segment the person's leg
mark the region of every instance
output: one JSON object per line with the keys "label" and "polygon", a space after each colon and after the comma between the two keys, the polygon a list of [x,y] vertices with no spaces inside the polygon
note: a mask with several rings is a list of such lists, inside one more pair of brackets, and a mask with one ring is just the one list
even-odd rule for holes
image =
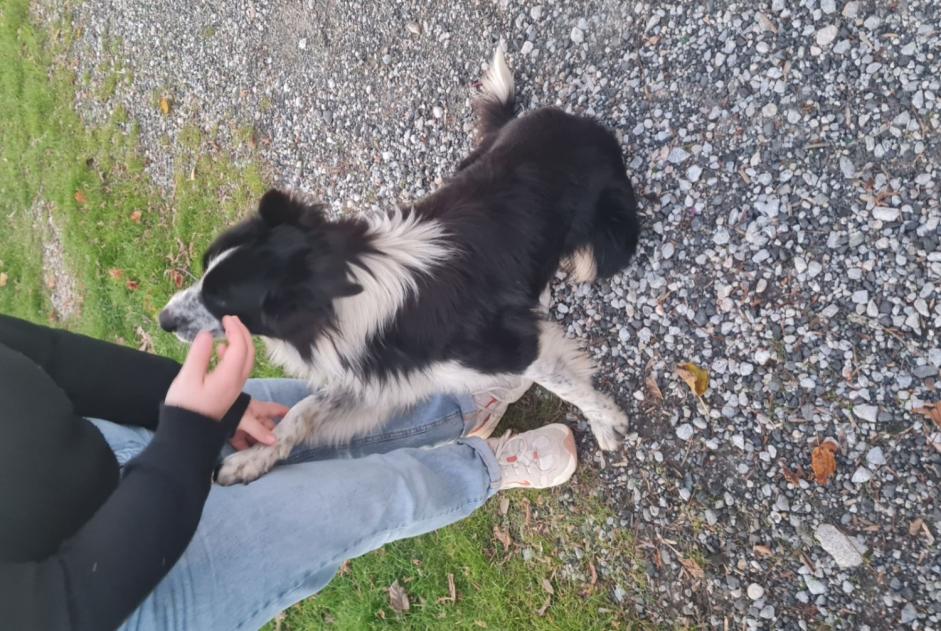
{"label": "person's leg", "polygon": [[142,427],[122,425],[105,420],[90,418],[88,420],[99,430],[113,452],[118,463],[121,468],[147,446],[153,437],[153,432]]}
{"label": "person's leg", "polygon": [[[298,447],[281,464],[294,464],[306,461],[361,457],[375,453],[386,453],[398,448],[425,447],[450,442],[473,430],[477,405],[471,396],[435,396],[408,409],[396,413],[386,422],[368,434],[354,438],[350,444],[337,447]],[[244,391],[258,400],[271,401],[291,407],[310,394],[309,385],[303,381],[291,379],[251,379],[246,384]],[[232,449],[226,449],[225,454],[231,453]]]}
{"label": "person's leg", "polygon": [[310,462],[277,468],[248,486],[212,487],[196,534],[180,561],[126,622],[122,628],[142,630],[177,629],[225,630],[256,629],[282,610],[325,587],[344,560],[359,556],[392,540],[419,535],[466,517],[499,488],[500,470],[490,446],[477,437],[433,448],[403,449],[361,458]]}

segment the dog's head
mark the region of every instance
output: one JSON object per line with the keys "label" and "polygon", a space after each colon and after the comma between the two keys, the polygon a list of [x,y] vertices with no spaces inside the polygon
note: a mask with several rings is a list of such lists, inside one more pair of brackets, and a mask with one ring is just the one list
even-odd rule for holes
{"label": "dog's head", "polygon": [[279,191],[271,190],[262,197],[256,214],[220,235],[206,251],[203,258],[204,274],[198,282],[174,295],[159,315],[160,326],[188,343],[201,331],[206,329],[218,337],[223,333],[221,318],[225,315],[237,315],[253,334],[291,341],[300,347],[312,340],[329,321],[334,298],[357,294],[361,288],[349,280],[346,254],[349,247],[349,235],[339,234],[326,219],[320,206],[306,204]]}

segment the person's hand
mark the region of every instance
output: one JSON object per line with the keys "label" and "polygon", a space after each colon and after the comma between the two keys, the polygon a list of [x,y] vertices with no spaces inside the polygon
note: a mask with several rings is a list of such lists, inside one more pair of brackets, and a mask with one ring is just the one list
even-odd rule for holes
{"label": "person's hand", "polygon": [[282,417],[289,411],[288,407],[272,402],[264,402],[253,399],[246,410],[233,437],[229,441],[232,447],[238,450],[244,450],[258,443],[273,445],[278,440],[273,432],[277,419]]}
{"label": "person's hand", "polygon": [[255,351],[249,331],[236,316],[224,316],[222,321],[228,344],[220,344],[218,350],[219,362],[213,371],[209,373],[209,365],[213,352],[213,336],[205,331],[199,333],[193,342],[181,369],[169,388],[165,400],[165,404],[185,409],[219,421],[230,408],[239,396],[245,383],[252,371]]}

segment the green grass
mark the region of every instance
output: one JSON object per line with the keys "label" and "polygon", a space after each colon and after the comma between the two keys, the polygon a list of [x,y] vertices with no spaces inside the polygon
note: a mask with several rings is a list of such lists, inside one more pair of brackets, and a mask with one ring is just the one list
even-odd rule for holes
{"label": "green grass", "polygon": [[[46,32],[30,23],[26,0],[0,0],[0,272],[7,281],[0,289],[0,311],[134,346],[149,344],[157,352],[180,358],[183,348],[155,325],[155,315],[176,288],[174,278],[200,273],[198,256],[211,237],[250,208],[266,185],[257,165],[238,166],[194,125],[166,147],[177,167],[172,195],[156,189],[147,173],[134,124],[119,107],[105,124],[87,127],[75,111],[76,88],[103,101],[111,100],[127,77],[119,58],[102,60],[105,84],[88,89],[89,77],[77,77],[61,60],[71,51],[70,26],[64,23]],[[592,549],[592,527],[608,517],[608,510],[592,492],[597,486],[586,468],[567,490],[542,493],[511,493],[505,514],[495,499],[465,522],[416,539],[398,542],[356,560],[319,595],[295,607],[268,627],[284,629],[580,629],[630,628],[632,623],[607,597],[612,586],[563,577],[557,556],[574,541],[587,552],[581,570],[586,577]],[[81,294],[81,304],[73,317],[58,322],[44,277],[43,240],[47,230],[37,208],[49,213],[60,229],[65,267],[54,272],[73,279]],[[532,395],[515,408],[510,424],[518,427],[559,417],[565,410],[553,399]],[[387,587],[397,580],[409,594],[412,609],[399,615],[389,606]],[[509,534],[513,542],[508,553],[494,536],[494,526]],[[574,511],[559,501],[565,491],[577,497]],[[251,129],[235,135],[249,148],[253,145]],[[453,576],[457,597],[449,600],[448,575]],[[551,598],[544,587],[545,580],[553,588]],[[525,519],[527,505],[535,517]],[[159,94],[152,105],[159,112]]]}

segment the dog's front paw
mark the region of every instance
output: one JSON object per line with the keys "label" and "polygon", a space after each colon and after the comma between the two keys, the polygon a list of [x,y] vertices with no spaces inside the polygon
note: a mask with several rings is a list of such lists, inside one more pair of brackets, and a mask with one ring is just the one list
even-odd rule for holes
{"label": "dog's front paw", "polygon": [[628,417],[619,411],[610,410],[603,414],[590,419],[590,425],[601,450],[610,451],[617,449],[620,446],[622,437],[626,434],[629,426]]}
{"label": "dog's front paw", "polygon": [[221,485],[228,486],[241,483],[246,484],[257,479],[269,471],[277,460],[272,454],[272,449],[265,447],[256,446],[245,450],[237,452],[225,458],[216,475],[216,482]]}

